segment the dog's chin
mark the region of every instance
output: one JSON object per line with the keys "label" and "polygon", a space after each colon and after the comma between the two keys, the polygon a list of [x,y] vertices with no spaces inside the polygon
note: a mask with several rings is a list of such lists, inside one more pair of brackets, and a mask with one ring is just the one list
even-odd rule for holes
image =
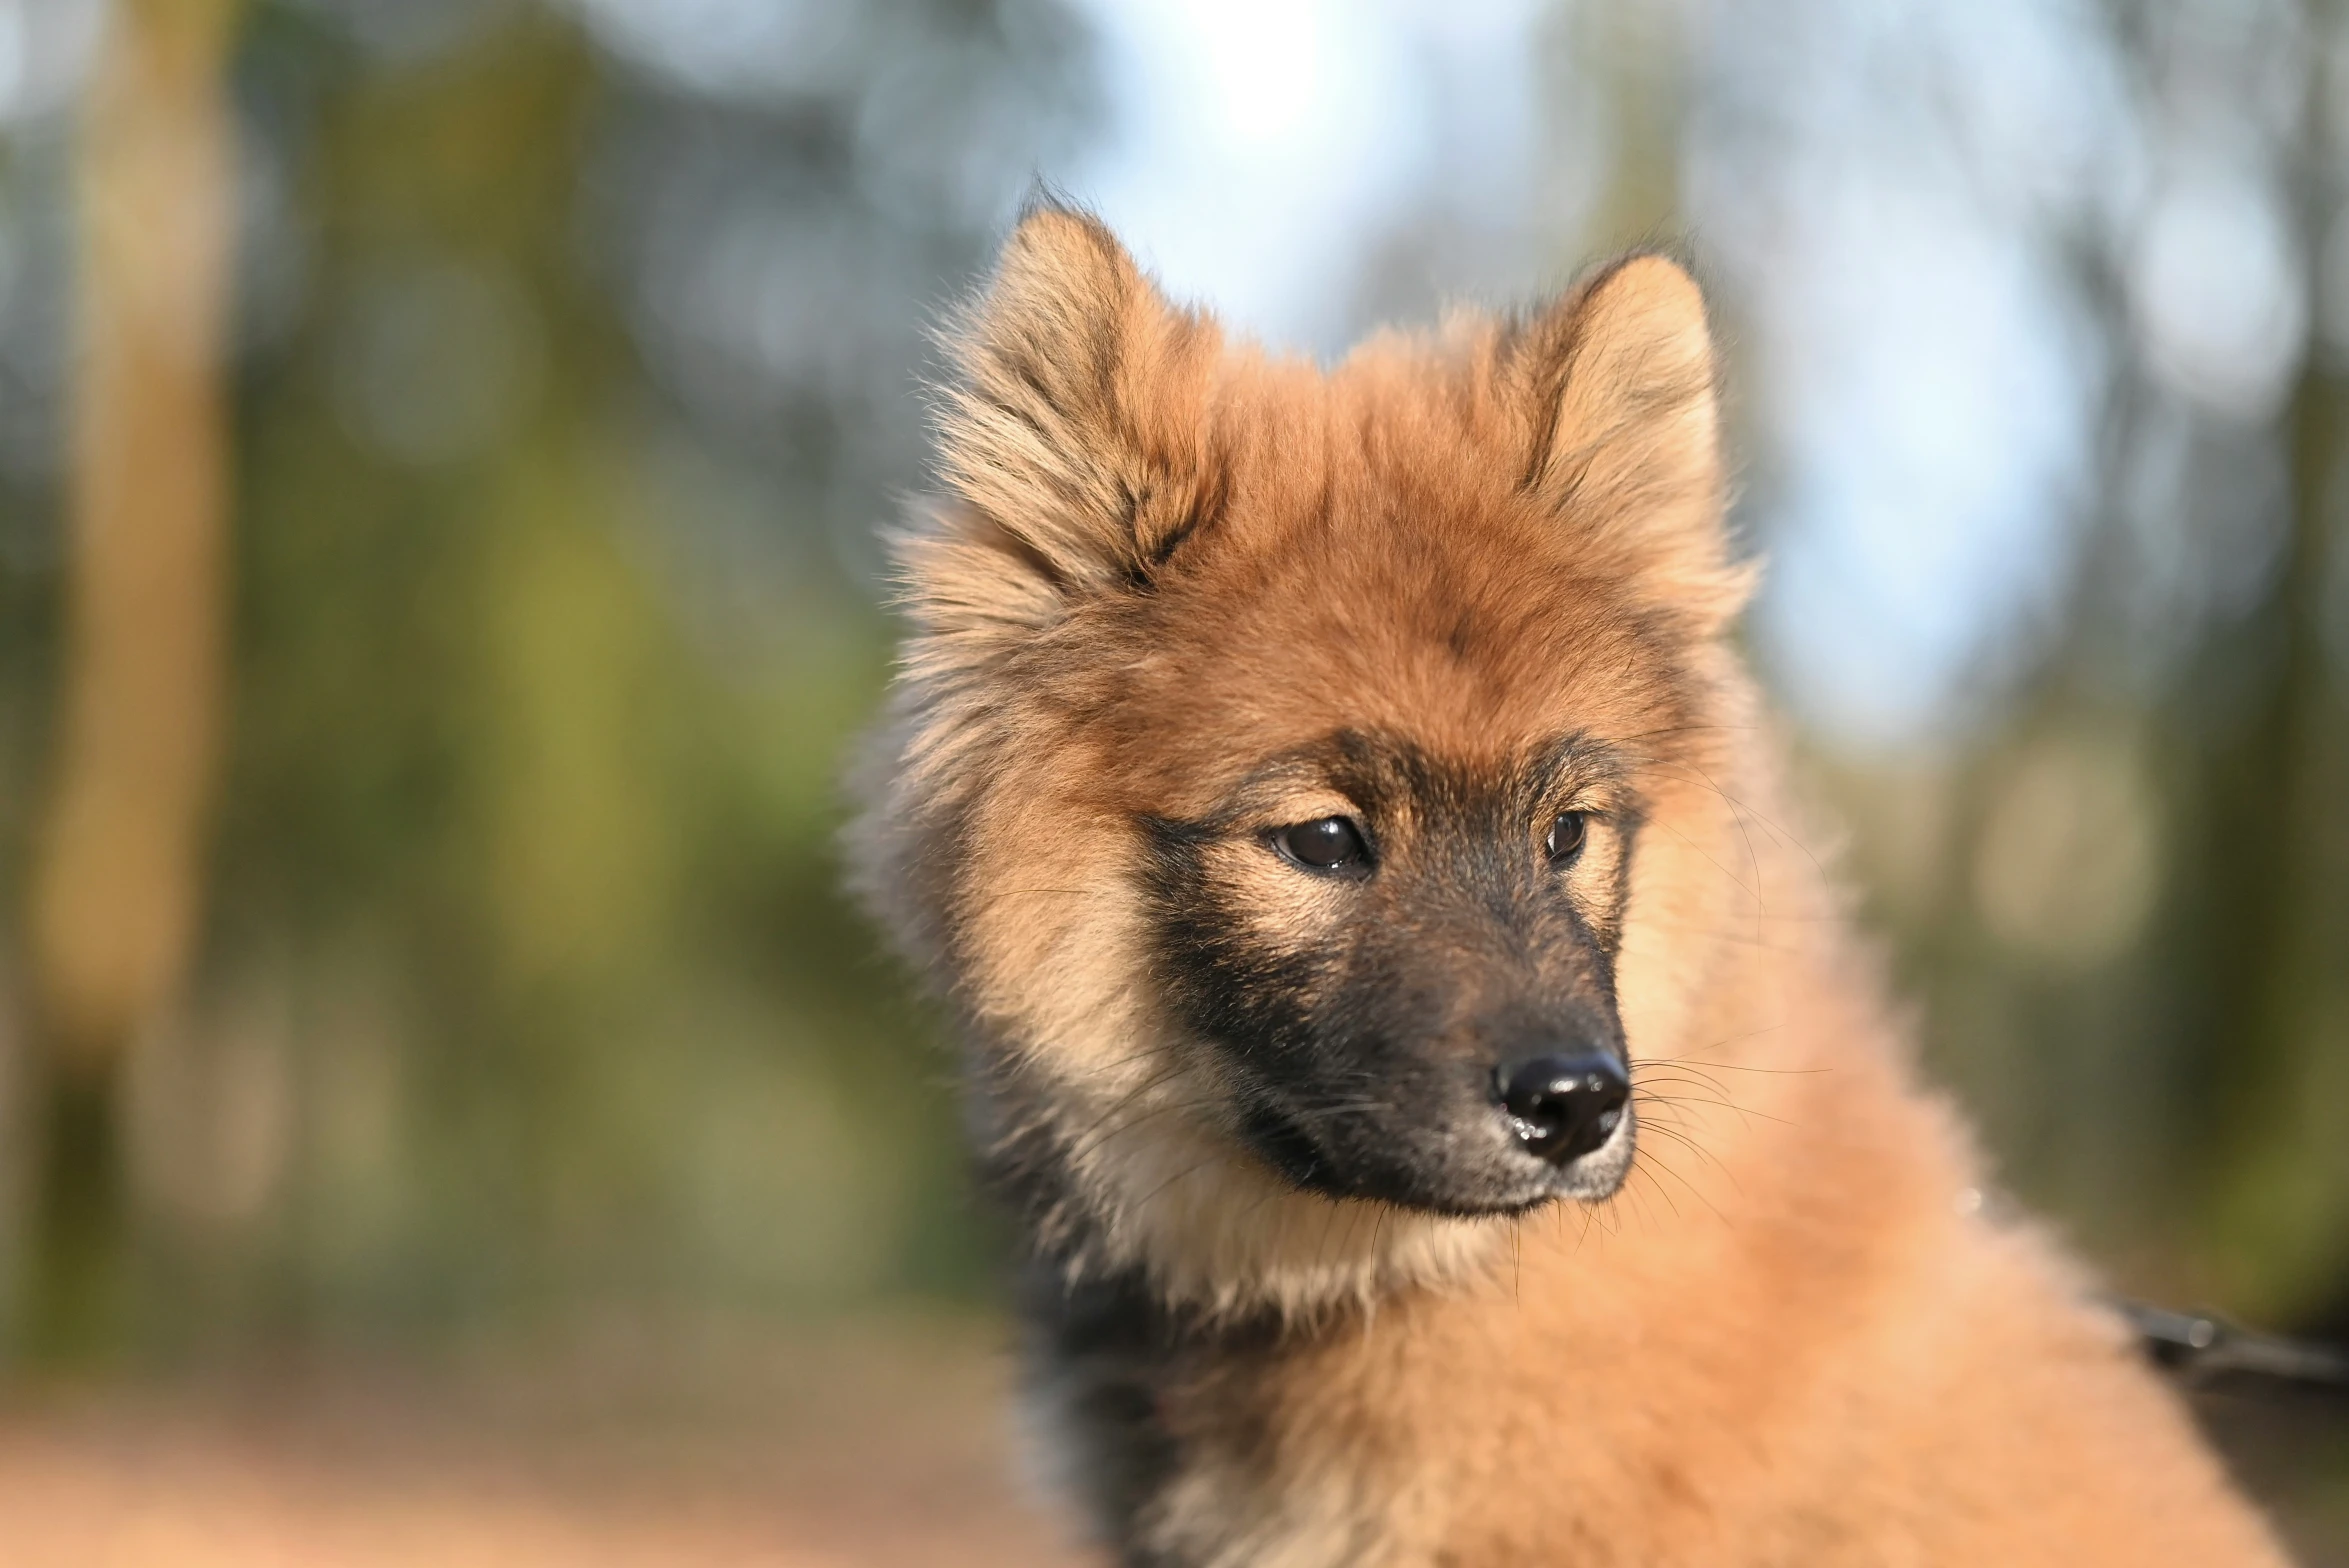
{"label": "dog's chin", "polygon": [[1499,1217],[1525,1213],[1558,1202],[1598,1203],[1612,1197],[1627,1180],[1637,1151],[1634,1118],[1627,1113],[1602,1147],[1562,1165],[1540,1158],[1508,1136],[1437,1138],[1438,1152],[1415,1158],[1408,1138],[1362,1140],[1366,1149],[1332,1148],[1328,1139],[1315,1137],[1296,1119],[1262,1105],[1246,1115],[1241,1136],[1252,1152],[1294,1189],[1329,1198],[1378,1202],[1404,1209],[1453,1218]]}

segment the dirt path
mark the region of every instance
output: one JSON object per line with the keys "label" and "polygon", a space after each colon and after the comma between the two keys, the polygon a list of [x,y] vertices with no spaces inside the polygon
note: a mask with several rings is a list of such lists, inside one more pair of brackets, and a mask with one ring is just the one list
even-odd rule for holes
{"label": "dirt path", "polygon": [[1058,1522],[1029,1504],[1008,1460],[1001,1368],[969,1340],[904,1335],[841,1337],[753,1355],[564,1356],[519,1369],[506,1365],[277,1371],[166,1389],[53,1390],[0,1404],[0,1563],[9,1568],[452,1568],[575,1565],[806,1568],[1073,1568],[1087,1560],[1060,1541]]}

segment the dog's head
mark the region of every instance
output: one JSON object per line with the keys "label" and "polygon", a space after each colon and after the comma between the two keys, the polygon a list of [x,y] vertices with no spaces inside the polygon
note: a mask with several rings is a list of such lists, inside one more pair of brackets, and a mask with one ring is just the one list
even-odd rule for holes
{"label": "dog's head", "polygon": [[903,548],[912,619],[885,786],[862,831],[863,884],[974,1018],[988,1137],[1004,1157],[1053,1167],[1051,1226],[1155,1272],[1171,1291],[1225,1301],[1326,1291],[1298,1259],[1310,1248],[1354,1286],[1470,1253],[1474,1218],[1613,1193],[1633,1160],[1632,1057],[1674,1036],[1696,933],[1719,923],[1720,876],[1691,873],[1727,853],[1716,761],[1724,729],[1744,722],[1744,687],[1720,639],[1747,585],[1724,544],[1712,354],[1697,288],[1668,260],[1634,257],[1519,321],[1460,316],[1435,337],[1374,339],[1333,371],[1268,360],[1163,300],[1097,222],[1054,209],[1027,218],[952,341],[961,374],[942,407],[946,500]]}

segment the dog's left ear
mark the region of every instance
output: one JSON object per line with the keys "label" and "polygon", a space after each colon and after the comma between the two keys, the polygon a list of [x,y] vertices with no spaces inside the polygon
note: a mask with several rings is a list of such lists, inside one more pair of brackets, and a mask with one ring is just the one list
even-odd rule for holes
{"label": "dog's left ear", "polygon": [[1495,372],[1504,396],[1520,411],[1527,430],[1523,487],[1576,526],[1593,546],[1619,557],[1620,563],[1663,606],[1694,612],[1711,632],[1726,626],[1745,602],[1754,574],[1732,560],[1725,526],[1726,486],[1720,443],[1714,353],[1701,292],[1687,272],[1662,256],[1636,255],[1603,270],[1555,303],[1502,335]]}

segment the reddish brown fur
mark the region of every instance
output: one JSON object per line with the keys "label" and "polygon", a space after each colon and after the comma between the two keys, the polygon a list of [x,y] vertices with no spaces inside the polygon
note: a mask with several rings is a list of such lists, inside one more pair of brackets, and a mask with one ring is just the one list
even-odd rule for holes
{"label": "reddish brown fur", "polygon": [[[1153,1384],[1154,1417],[1182,1459],[1121,1529],[1128,1561],[1176,1564],[2266,1564],[2281,1558],[2120,1335],[2038,1238],[1979,1214],[1977,1162],[1948,1114],[1914,1087],[1876,986],[1795,838],[1751,687],[1723,639],[1748,583],[1724,544],[1711,354],[1696,289],[1670,262],[1635,257],[1520,324],[1463,315],[1434,338],[1380,336],[1329,373],[1224,343],[1212,322],[1168,307],[1097,223],[1053,210],[1028,218],[955,341],[962,370],[940,433],[951,497],[904,548],[913,627],[876,802],[857,840],[863,887],[967,1014],[984,1142],[1049,1149],[1059,1183],[1031,1238],[1074,1279],[1134,1273],[1209,1346]],[[1629,1187],[1610,1205],[1468,1221],[1291,1192],[1233,1138],[1214,1073],[1159,1006],[1136,876],[1139,821],[1204,813],[1257,761],[1342,726],[1400,736],[1467,769],[1498,768],[1562,730],[1603,736],[1632,754],[1640,812],[1618,982],[1645,1135]],[[1266,931],[1306,944],[1338,914],[1331,894],[1231,851]],[[1212,1325],[1270,1315],[1285,1328],[1220,1357]],[[1285,804],[1291,821],[1343,808],[1308,790]]]}

